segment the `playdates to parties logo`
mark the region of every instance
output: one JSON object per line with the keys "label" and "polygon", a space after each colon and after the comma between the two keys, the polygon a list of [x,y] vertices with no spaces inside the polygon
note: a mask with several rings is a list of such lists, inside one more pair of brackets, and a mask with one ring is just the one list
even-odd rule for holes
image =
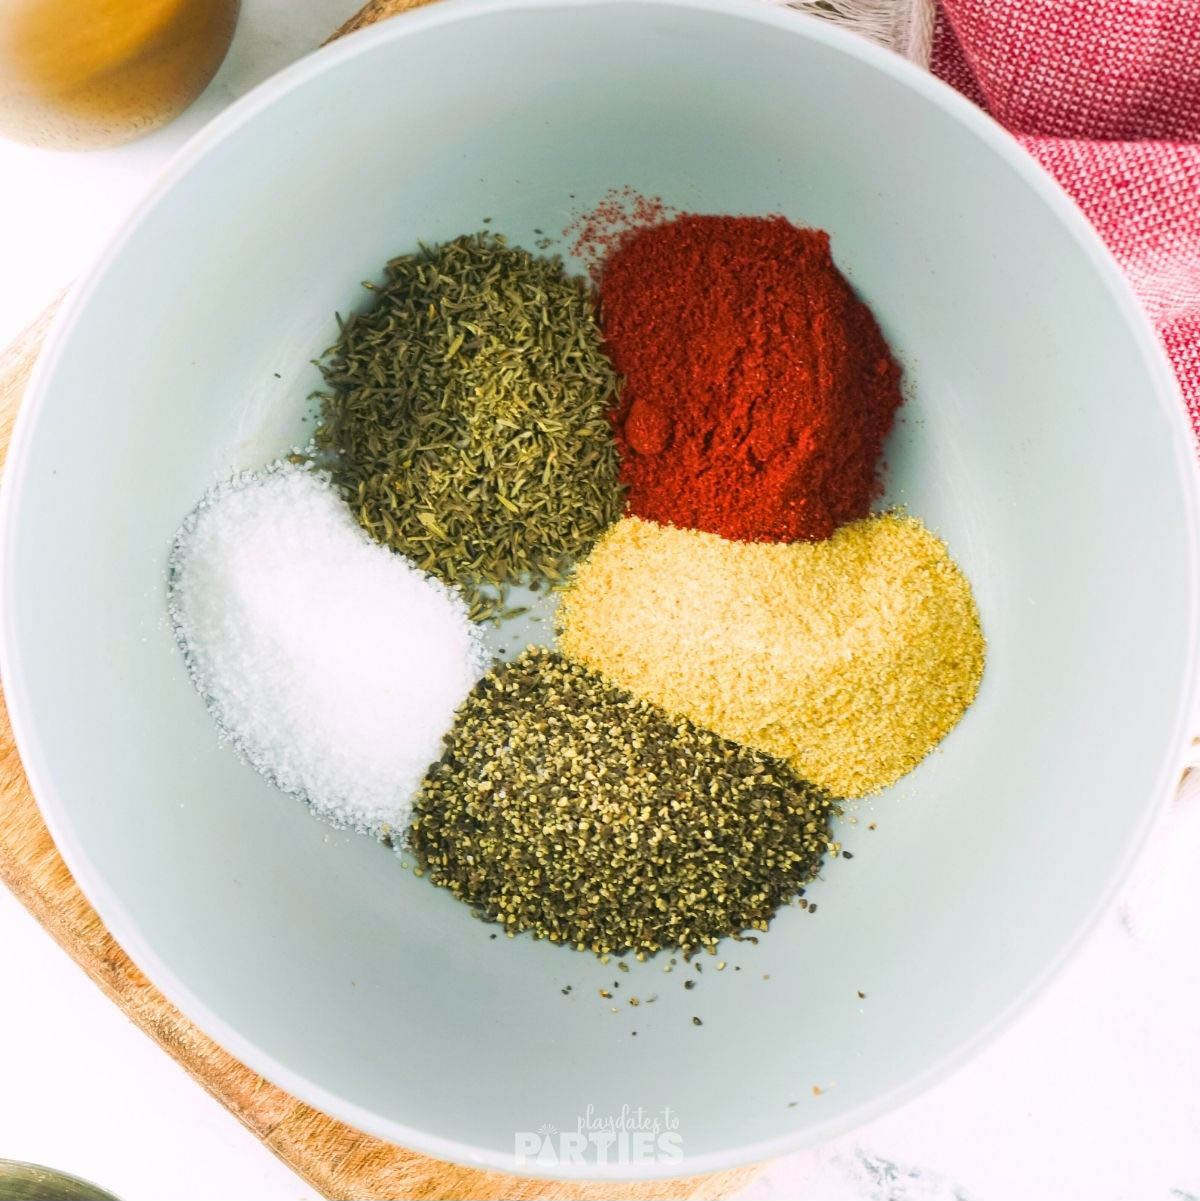
{"label": "playdates to parties logo", "polygon": [[616,1113],[602,1113],[590,1104],[572,1127],[560,1129],[552,1124],[542,1124],[534,1131],[516,1131],[515,1136],[515,1153],[518,1166],[551,1166],[565,1164],[609,1164],[672,1163],[682,1160],[683,1145],[678,1114],[668,1106],[657,1110],[625,1105]]}

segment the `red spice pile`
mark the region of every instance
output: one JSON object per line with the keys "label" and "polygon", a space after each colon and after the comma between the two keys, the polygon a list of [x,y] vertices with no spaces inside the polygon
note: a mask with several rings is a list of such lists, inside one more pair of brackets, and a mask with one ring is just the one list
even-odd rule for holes
{"label": "red spice pile", "polygon": [[870,311],[853,292],[832,261],[827,233],[794,227],[786,219],[688,215],[629,233],[605,259],[600,274],[600,313],[609,353],[626,383],[613,418],[631,514],[665,524],[713,532],[733,540],[785,542],[826,538],[841,524],[865,516],[879,489],[877,468],[882,444],[900,402],[899,371]]}

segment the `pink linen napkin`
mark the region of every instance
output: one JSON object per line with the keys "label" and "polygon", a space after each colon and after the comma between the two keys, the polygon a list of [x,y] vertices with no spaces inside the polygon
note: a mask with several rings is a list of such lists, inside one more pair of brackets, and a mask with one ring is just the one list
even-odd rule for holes
{"label": "pink linen napkin", "polygon": [[1002,122],[1075,199],[1121,263],[1158,330],[1178,376],[1194,429],[1200,436],[1200,0],[941,0],[934,29],[931,69]]}

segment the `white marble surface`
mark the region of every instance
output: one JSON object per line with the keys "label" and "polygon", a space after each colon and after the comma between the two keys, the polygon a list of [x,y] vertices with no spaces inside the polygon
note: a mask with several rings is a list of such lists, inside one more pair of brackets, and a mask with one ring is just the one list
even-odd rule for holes
{"label": "white marble surface", "polygon": [[[959,1074],[902,1109],[830,1144],[773,1163],[744,1196],[759,1201],[807,1198],[827,1201],[1200,1201],[1200,779],[1166,810],[1134,877],[1076,959],[1016,1025]],[[168,1201],[220,1197],[233,1201],[282,1201],[316,1196],[109,1003],[8,894],[0,890],[0,939],[6,967],[0,994],[0,1157],[33,1159],[92,1178],[128,1201]],[[316,44],[357,6],[357,0],[245,0],[241,24],[226,66],[198,103],[174,125],[131,147],[82,156],[42,152],[0,142],[0,342],[7,341],[80,271],[184,138],[235,96]]]}

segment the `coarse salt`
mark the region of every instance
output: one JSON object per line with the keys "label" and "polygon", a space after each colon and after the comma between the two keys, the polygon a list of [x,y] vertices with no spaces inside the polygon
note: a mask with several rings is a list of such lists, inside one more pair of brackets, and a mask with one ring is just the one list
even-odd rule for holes
{"label": "coarse salt", "polygon": [[442,738],[486,663],[481,639],[458,593],[368,537],[321,471],[280,463],[264,472],[239,476],[208,493],[178,532],[170,559],[169,611],[194,684],[220,727],[244,758],[284,791],[300,795],[331,822],[379,835],[407,826],[412,799],[429,765],[440,756]]}

